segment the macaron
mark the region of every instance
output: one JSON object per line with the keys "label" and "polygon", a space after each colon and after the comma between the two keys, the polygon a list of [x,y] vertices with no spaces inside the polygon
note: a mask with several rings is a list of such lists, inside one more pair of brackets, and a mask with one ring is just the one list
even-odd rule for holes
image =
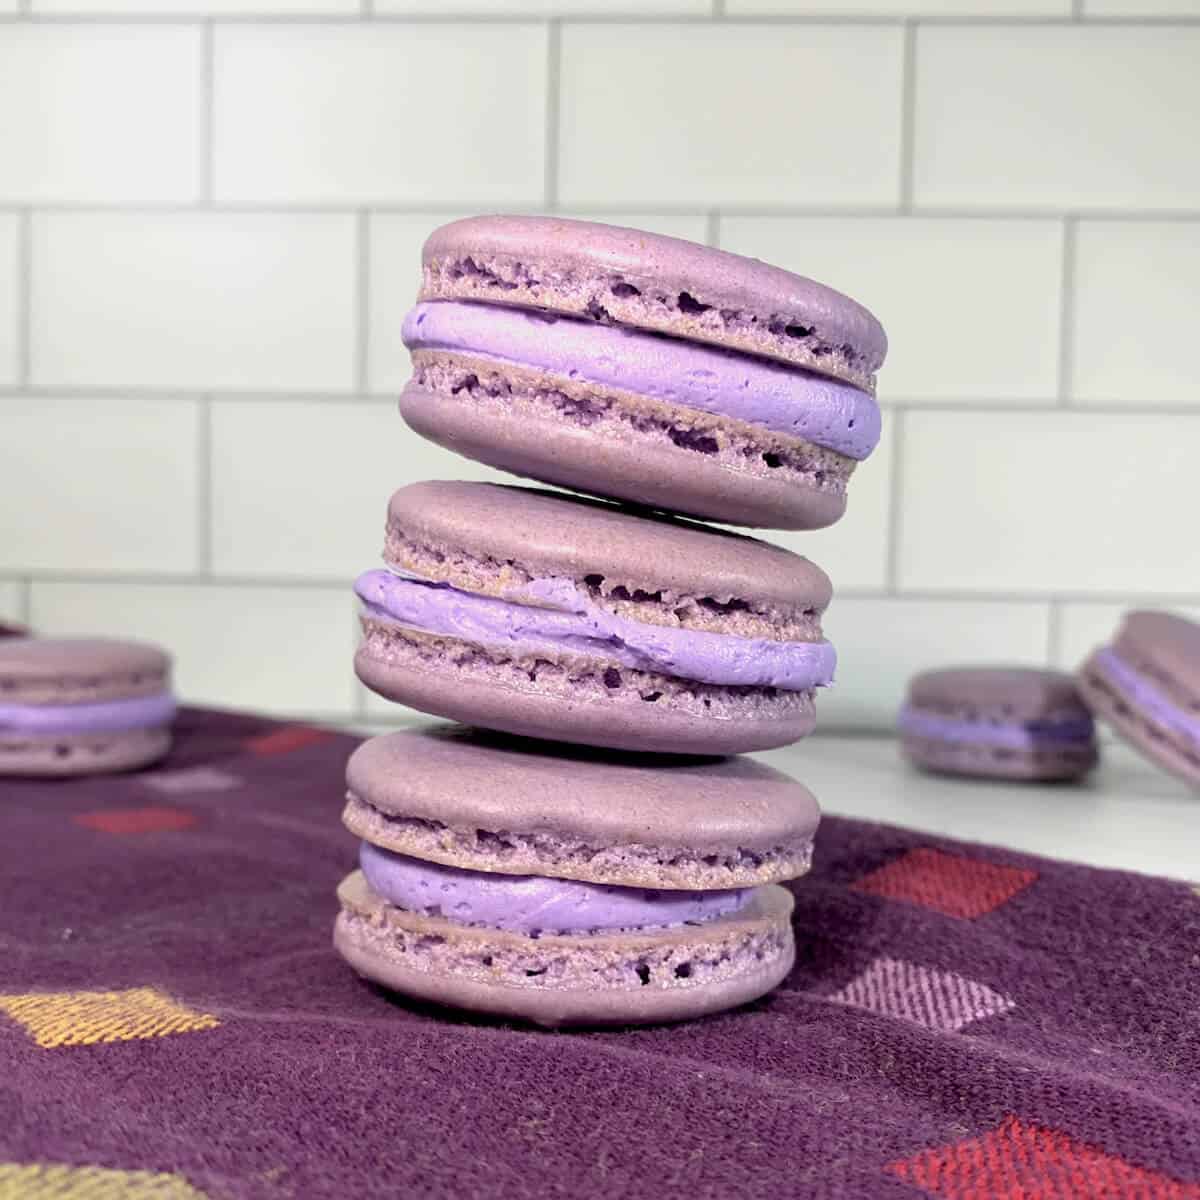
{"label": "macaron", "polygon": [[368,571],[356,580],[364,638],[356,657],[356,673],[367,686],[382,696],[432,714],[520,735],[642,751],[722,754],[781,746],[807,735],[815,725],[814,690],[832,682],[836,654],[822,635],[820,618],[831,597],[830,581],[816,565],[793,553],[757,540],[673,519],[636,515],[609,504],[565,495],[483,483],[425,482],[400,489],[390,500],[383,557],[387,568]]}
{"label": "macaron", "polygon": [[934,771],[978,777],[1032,780],[1066,780],[1080,778],[1096,765],[1098,758],[1093,721],[1070,675],[1046,669],[984,666],[937,670],[920,674],[910,682],[907,699],[898,718],[903,751],[916,765]]}
{"label": "macaron", "polygon": [[550,1026],[644,1023],[681,1020],[727,1009],[766,994],[788,974],[794,961],[791,894],[779,884],[807,872],[819,816],[817,802],[803,785],[773,769],[746,758],[665,760],[533,742],[439,725],[377,737],[361,745],[348,760],[345,826],[361,840],[360,867],[341,883],[334,941],[337,951],[360,975],[413,998]]}
{"label": "macaron", "polygon": [[1106,721],[1145,757],[1196,787],[1200,787],[1200,625],[1169,612],[1134,611],[1126,614],[1112,642],[1097,649],[1081,667],[1077,678],[1080,691],[1096,716]]}
{"label": "macaron", "polygon": [[488,216],[457,221],[434,231],[424,246],[420,299],[403,324],[403,337],[412,354],[413,374],[399,404],[404,418],[417,432],[457,452],[521,476],[648,506],[738,525],[813,530],[834,523],[845,510],[848,477],[880,440],[880,412],[874,399],[875,373],[887,353],[885,333],[869,311],[830,288],[768,264],[679,239],[619,227],[554,217]]}
{"label": "macaron", "polygon": [[6,638],[0,641],[0,774],[48,776],[84,775],[133,769],[161,758],[169,749],[176,706],[170,687],[170,659],[160,648],[142,643],[86,638]]}

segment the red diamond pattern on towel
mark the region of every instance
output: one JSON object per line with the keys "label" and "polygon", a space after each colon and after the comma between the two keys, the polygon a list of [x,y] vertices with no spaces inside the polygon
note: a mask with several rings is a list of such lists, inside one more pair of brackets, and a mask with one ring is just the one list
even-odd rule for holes
{"label": "red diamond pattern on towel", "polygon": [[185,810],[163,807],[148,806],[134,809],[101,810],[75,815],[72,820],[77,824],[96,831],[111,834],[134,834],[191,830],[197,823],[197,817],[191,812]]}
{"label": "red diamond pattern on towel", "polygon": [[974,919],[995,910],[1031,884],[1038,877],[1035,871],[989,863],[928,848],[916,848],[875,870],[851,885],[851,890],[923,906],[952,917]]}
{"label": "red diamond pattern on towel", "polygon": [[938,1032],[955,1032],[979,1020],[1010,1011],[1015,1002],[983,984],[955,974],[888,957],[879,957],[841,990],[827,997],[832,1002],[863,1009],[880,1015],[904,1019]]}
{"label": "red diamond pattern on towel", "polygon": [[284,754],[331,739],[337,735],[330,731],[299,725],[282,727],[267,734],[247,740],[244,745],[250,752],[259,755]]}
{"label": "red diamond pattern on towel", "polygon": [[978,1137],[944,1147],[922,1151],[908,1159],[888,1164],[886,1171],[944,1200],[1130,1200],[1200,1200],[1200,1184],[1184,1182],[1136,1165],[1078,1141],[1059,1131],[1023,1122],[1012,1115],[996,1129]]}

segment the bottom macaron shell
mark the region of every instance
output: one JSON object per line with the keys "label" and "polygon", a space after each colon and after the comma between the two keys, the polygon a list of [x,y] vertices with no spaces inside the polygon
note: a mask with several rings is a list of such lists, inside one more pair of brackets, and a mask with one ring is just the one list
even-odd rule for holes
{"label": "bottom macaron shell", "polygon": [[155,728],[128,731],[39,737],[0,733],[0,775],[19,776],[66,777],[121,772],[147,765],[164,757],[172,744],[170,729]]}
{"label": "bottom macaron shell", "polygon": [[336,951],[363,977],[420,1000],[552,1027],[645,1024],[684,1020],[730,1009],[764,995],[788,976],[796,953],[790,923],[793,902],[789,891],[777,885],[765,886],[746,909],[709,922],[663,929],[583,935],[553,935],[536,938],[397,910],[374,894],[357,870],[339,885],[340,912],[333,932]]}
{"label": "bottom macaron shell", "polygon": [[853,462],[829,451],[808,447],[815,462],[807,473],[788,465],[799,440],[771,436],[738,422],[703,419],[701,428],[675,432],[676,442],[664,432],[653,432],[652,413],[617,430],[570,422],[564,413],[521,406],[511,394],[505,406],[471,403],[469,395],[446,396],[411,384],[403,394],[400,408],[406,422],[421,435],[467,457],[523,477],[706,519],[744,526],[804,530],[823,528],[836,522],[846,510],[846,492],[816,483],[851,474]]}
{"label": "bottom macaron shell", "polygon": [[1036,750],[1018,750],[965,743],[949,743],[906,735],[900,740],[905,754],[917,767],[939,773],[986,778],[1035,781],[1067,781],[1081,778],[1096,766],[1099,758],[1095,746],[1048,747]]}
{"label": "bottom macaron shell", "polygon": [[603,663],[588,676],[543,658],[533,662],[505,661],[461,640],[428,635],[364,619],[365,640],[355,656],[357,677],[376,694],[427,713],[475,726],[524,736],[625,750],[667,753],[721,755],[776,748],[806,737],[815,727],[815,708],[810,694],[763,688],[737,688],[698,684],[662,676],[643,676],[659,690],[658,700],[646,701],[634,687],[607,687]]}
{"label": "bottom macaron shell", "polygon": [[1144,757],[1193,786],[1200,789],[1200,757],[1189,754],[1171,743],[1154,723],[1145,718],[1105,672],[1098,652],[1090,657],[1079,671],[1077,686],[1085,702],[1095,715],[1104,720]]}

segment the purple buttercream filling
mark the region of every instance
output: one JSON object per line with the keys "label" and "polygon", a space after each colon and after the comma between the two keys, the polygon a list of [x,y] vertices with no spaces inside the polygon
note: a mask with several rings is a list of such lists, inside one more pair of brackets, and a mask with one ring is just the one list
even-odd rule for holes
{"label": "purple buttercream filling", "polygon": [[0,732],[40,735],[116,732],[168,724],[176,713],[176,702],[170,693],[155,695],[92,703],[45,705],[26,705],[0,704]]}
{"label": "purple buttercream filling", "polygon": [[399,576],[378,568],[361,575],[354,586],[369,615],[427,632],[458,638],[486,647],[502,647],[518,655],[567,651],[614,661],[639,670],[720,685],[776,687],[787,691],[806,691],[831,684],[837,659],[829,642],[784,642],[651,625],[616,616],[595,605],[567,579],[537,579],[521,591],[532,602],[523,604],[461,591],[446,584]]}
{"label": "purple buttercream filling", "polygon": [[610,930],[649,928],[704,922],[741,909],[750,899],[753,888],[704,891],[641,889],[539,876],[509,875],[464,869],[405,856],[364,842],[360,846],[360,866],[373,891],[398,908],[468,924],[503,929],[534,936],[543,933],[586,933]]}
{"label": "purple buttercream filling", "polygon": [[795,436],[859,460],[866,458],[879,442],[881,422],[879,407],[871,396],[841,381],[734,352],[657,334],[505,306],[453,301],[420,302],[406,317],[401,335],[410,350],[437,350],[471,354],[530,367],[755,424],[775,432]]}
{"label": "purple buttercream filling", "polygon": [[1034,750],[1047,747],[1085,746],[1091,743],[1094,735],[1094,724],[1088,716],[1058,721],[1038,720],[1001,724],[954,719],[906,706],[901,711],[898,724],[902,734],[933,740],[1017,750]]}
{"label": "purple buttercream filling", "polygon": [[1136,706],[1148,720],[1200,746],[1200,719],[1193,717],[1163,694],[1161,690],[1125,662],[1113,648],[1104,648],[1096,656],[1104,671],[1122,692],[1130,706]]}

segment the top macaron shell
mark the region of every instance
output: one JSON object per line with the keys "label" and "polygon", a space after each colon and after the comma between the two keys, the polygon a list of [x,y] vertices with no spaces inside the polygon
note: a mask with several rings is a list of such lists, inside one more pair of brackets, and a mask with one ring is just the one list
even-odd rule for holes
{"label": "top macaron shell", "polygon": [[1132,665],[1141,664],[1159,677],[1170,680],[1175,690],[1200,701],[1200,624],[1169,612],[1138,610],[1126,614],[1113,644],[1118,654],[1129,659]]}
{"label": "top macaron shell", "polygon": [[482,216],[457,221],[435,230],[424,245],[421,300],[462,299],[535,307],[609,321],[756,354],[838,378],[871,392],[887,351],[886,336],[878,321],[863,307],[829,287],[763,262],[671,237],[620,227],[556,217]]}
{"label": "top macaron shell", "polygon": [[1072,677],[1061,672],[1041,668],[980,666],[935,670],[916,675],[909,687],[909,701],[919,707],[956,713],[965,709],[1002,716],[1012,721],[1033,721],[1050,716],[1085,712]]}
{"label": "top macaron shell", "polygon": [[144,643],[91,638],[31,638],[0,639],[0,700],[8,703],[37,704],[87,703],[152,695],[164,691],[169,686],[170,657],[160,649]]}

